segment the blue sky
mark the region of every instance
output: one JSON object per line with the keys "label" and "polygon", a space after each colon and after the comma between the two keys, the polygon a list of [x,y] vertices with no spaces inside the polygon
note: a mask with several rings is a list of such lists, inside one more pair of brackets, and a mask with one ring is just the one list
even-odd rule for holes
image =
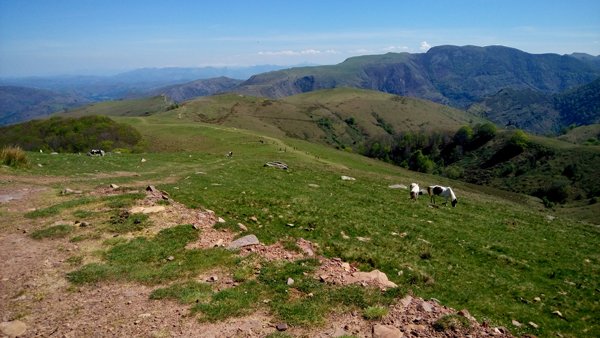
{"label": "blue sky", "polygon": [[302,64],[336,64],[351,56],[392,52],[424,52],[430,47],[440,45],[505,45],[533,53],[549,53],[568,54],[578,51],[600,56],[600,0],[495,1],[473,0],[422,1],[284,0],[211,1],[151,0],[0,0],[0,76],[113,73],[143,67],[245,66],[263,64],[291,65]]}

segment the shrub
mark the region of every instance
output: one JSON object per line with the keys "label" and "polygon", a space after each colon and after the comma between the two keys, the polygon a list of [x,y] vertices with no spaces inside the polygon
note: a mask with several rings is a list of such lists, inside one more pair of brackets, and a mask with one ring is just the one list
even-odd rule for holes
{"label": "shrub", "polygon": [[437,331],[442,331],[453,330],[453,331],[465,328],[469,328],[470,326],[468,319],[462,316],[454,314],[449,314],[451,315],[446,315],[437,320],[433,325],[434,329]]}
{"label": "shrub", "polygon": [[378,306],[371,306],[367,308],[366,308],[363,313],[364,318],[370,320],[377,320],[382,318],[386,315],[388,314],[388,309],[384,307]]}
{"label": "shrub", "polygon": [[25,152],[18,146],[5,146],[0,152],[0,160],[2,164],[7,165],[13,167],[25,167],[29,166],[29,161],[27,156]]}

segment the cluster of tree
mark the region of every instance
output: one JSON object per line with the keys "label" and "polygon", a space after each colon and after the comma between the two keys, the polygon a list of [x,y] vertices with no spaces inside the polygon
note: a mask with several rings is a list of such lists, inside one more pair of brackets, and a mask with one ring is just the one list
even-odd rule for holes
{"label": "cluster of tree", "polygon": [[55,117],[45,120],[34,120],[19,124],[0,128],[0,145],[15,145],[30,151],[40,150],[62,152],[87,152],[93,148],[99,148],[108,151],[119,148],[133,150],[138,146],[142,138],[140,133],[129,125],[118,123],[105,116],[88,116],[79,118],[69,118]]}
{"label": "cluster of tree", "polygon": [[464,153],[477,149],[495,137],[497,131],[495,125],[488,123],[473,126],[463,126],[454,134],[443,132],[402,132],[392,136],[375,139],[366,142],[362,150],[363,155],[380,159],[413,170],[426,173],[443,173],[446,166],[463,158]]}

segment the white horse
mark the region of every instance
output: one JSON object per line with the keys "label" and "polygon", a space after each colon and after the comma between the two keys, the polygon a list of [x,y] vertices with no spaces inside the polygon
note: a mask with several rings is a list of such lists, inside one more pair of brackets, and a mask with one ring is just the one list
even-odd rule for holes
{"label": "white horse", "polygon": [[419,194],[420,194],[420,190],[419,185],[415,183],[411,183],[410,186],[410,199],[414,200],[416,201]]}
{"label": "white horse", "polygon": [[447,205],[448,199],[452,199],[451,200],[452,207],[455,207],[458,202],[456,196],[453,191],[450,187],[445,187],[437,185],[432,185],[434,186],[429,186],[427,189],[428,194],[432,203],[435,204],[435,196],[440,196],[445,197],[445,202],[442,204]]}

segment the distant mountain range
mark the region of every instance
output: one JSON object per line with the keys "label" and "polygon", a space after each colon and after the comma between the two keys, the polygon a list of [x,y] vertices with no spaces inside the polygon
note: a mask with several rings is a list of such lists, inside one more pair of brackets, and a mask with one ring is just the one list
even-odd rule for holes
{"label": "distant mountain range", "polygon": [[[512,48],[501,46],[437,46],[424,53],[395,53],[354,57],[336,65],[299,67],[284,69],[263,65],[262,71],[240,83],[220,76],[239,77],[225,69],[204,68],[200,69],[175,68],[153,69],[142,69],[105,78],[89,77],[75,77],[59,79],[29,79],[13,80],[11,84],[46,89],[74,95],[82,100],[99,101],[118,98],[127,98],[163,94],[178,102],[201,96],[230,91],[241,94],[271,98],[279,98],[324,89],[347,87],[373,90],[404,96],[416,97],[470,111],[504,126],[512,126],[541,134],[554,133],[571,123],[588,124],[596,122],[599,112],[592,82],[600,78],[600,57],[577,53],[569,55],[547,54],[531,54]],[[580,103],[560,99],[570,95],[579,95]],[[0,117],[6,109],[5,104],[1,102]],[[201,76],[209,76],[222,78],[208,80]],[[573,93],[588,90],[584,96]],[[258,67],[246,71],[260,71]]]}

